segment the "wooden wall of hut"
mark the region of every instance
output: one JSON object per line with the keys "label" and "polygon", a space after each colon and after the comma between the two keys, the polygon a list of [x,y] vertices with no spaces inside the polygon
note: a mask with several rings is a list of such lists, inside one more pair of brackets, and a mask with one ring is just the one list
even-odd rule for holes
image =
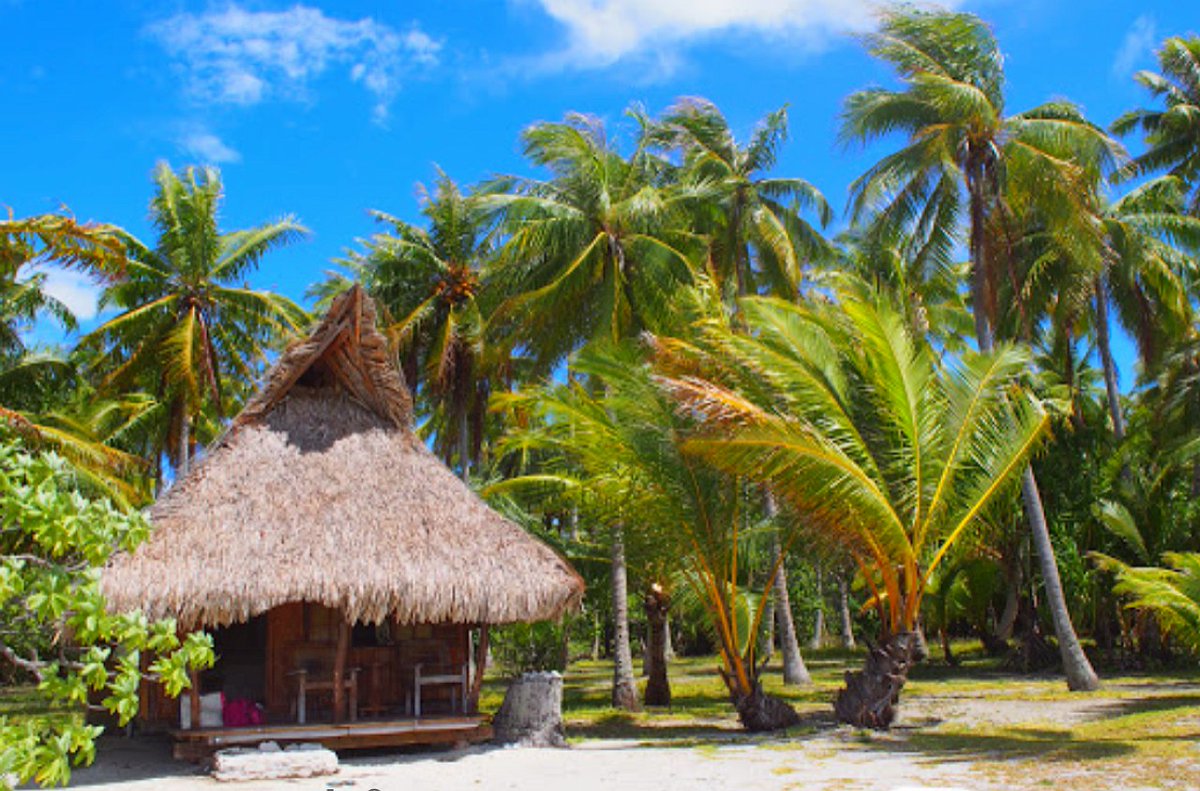
{"label": "wooden wall of hut", "polygon": [[[225,641],[230,656],[218,655],[214,669],[200,674],[200,693],[225,692],[227,698],[262,691],[253,698],[264,706],[267,723],[295,722],[295,670],[306,668],[310,679],[331,678],[336,651],[339,613],[318,604],[295,602],[276,607],[264,614],[265,629],[248,629],[245,623],[226,631],[238,631],[238,642],[224,640],[221,629],[209,629],[218,645]],[[363,717],[401,718],[410,714],[415,666],[422,663],[425,675],[457,671],[469,663],[470,640],[469,626],[458,624],[401,625],[391,621],[378,624],[354,624],[345,668],[357,668],[359,714]],[[145,683],[142,690],[141,719],[150,726],[179,728],[179,701],[167,698],[158,684]],[[450,712],[451,688],[434,686],[422,690],[422,705],[424,714]],[[315,696],[309,693],[308,722],[332,720],[332,701],[329,695]],[[260,669],[256,671],[247,661],[254,653],[251,636],[262,632],[265,638]]]}

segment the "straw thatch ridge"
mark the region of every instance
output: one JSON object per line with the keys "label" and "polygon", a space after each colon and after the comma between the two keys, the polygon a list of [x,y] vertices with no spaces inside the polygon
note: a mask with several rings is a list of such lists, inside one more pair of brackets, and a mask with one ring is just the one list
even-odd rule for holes
{"label": "straw thatch ridge", "polygon": [[493,624],[554,618],[580,598],[584,584],[569,564],[551,549],[493,511],[435,457],[407,426],[412,402],[374,327],[370,299],[353,291],[338,301],[310,339],[291,348],[272,372],[265,387],[188,477],[171,488],[150,510],[152,536],[133,553],[116,555],[102,575],[102,590],[115,610],[143,609],[149,617],[176,617],[184,629],[239,622],[288,601],[310,601],[341,609],[348,619],[376,622],[393,616],[403,623]]}
{"label": "straw thatch ridge", "polygon": [[399,428],[408,428],[412,419],[412,400],[401,373],[390,355],[386,338],[377,330],[374,304],[360,286],[356,285],[334,300],[326,316],[308,338],[291,345],[268,375],[265,385],[232,422],[231,428],[261,420],[290,390],[297,381],[319,362],[323,374],[379,415],[390,420]]}

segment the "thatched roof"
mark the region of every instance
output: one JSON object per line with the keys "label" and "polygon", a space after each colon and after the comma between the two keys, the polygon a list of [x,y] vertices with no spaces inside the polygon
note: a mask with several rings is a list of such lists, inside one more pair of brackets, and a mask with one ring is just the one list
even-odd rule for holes
{"label": "thatched roof", "polygon": [[264,386],[187,477],[175,484],[150,510],[152,536],[131,554],[117,554],[102,574],[102,590],[115,610],[143,609],[150,617],[176,617],[185,629],[240,621],[287,602],[304,600],[342,609],[351,620],[378,621],[394,615],[402,622],[504,623],[555,618],[582,594],[583,582],[566,561],[517,525],[496,514],[432,454],[410,429],[412,400],[375,324],[372,302],[357,287],[338,299],[314,334],[286,351]]}

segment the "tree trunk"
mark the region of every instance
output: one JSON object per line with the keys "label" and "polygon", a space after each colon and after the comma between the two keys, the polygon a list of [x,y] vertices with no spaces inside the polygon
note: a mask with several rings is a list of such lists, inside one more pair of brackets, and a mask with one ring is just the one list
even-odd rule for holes
{"label": "tree trunk", "polygon": [[951,642],[947,628],[941,628],[939,631],[944,657],[946,664],[952,666],[956,666],[960,663],[953,654]]}
{"label": "tree trunk", "polygon": [[502,704],[493,721],[495,740],[501,744],[514,743],[528,747],[566,747],[562,711],[563,686],[561,674],[533,672],[524,674],[510,684]]}
{"label": "tree trunk", "polygon": [[[772,565],[777,571],[772,582],[778,623],[778,637],[780,642],[783,666],[783,681],[785,685],[811,685],[811,678],[804,663],[798,643],[787,583],[786,570],[777,528],[772,527]],[[765,499],[765,507],[769,517],[774,518],[777,514],[777,505],[772,495],[768,493]]]}
{"label": "tree trunk", "polygon": [[818,607],[814,617],[813,632],[810,642],[810,649],[815,650],[820,649],[823,643],[825,627],[824,624],[824,604],[823,581],[823,572],[819,565],[815,567],[817,603]]}
{"label": "tree trunk", "polygon": [[1046,602],[1052,617],[1064,670],[1070,691],[1092,691],[1099,688],[1099,680],[1084,652],[1072,625],[1060,578],[1036,481],[1031,467],[1026,467],[1022,480],[1022,492],[1043,579],[1046,596]]}
{"label": "tree trunk", "polygon": [[1011,564],[1011,568],[1006,569],[1007,588],[1005,606],[1000,618],[997,623],[994,635],[994,640],[1005,644],[1012,637],[1019,610],[1022,583],[1023,585],[1021,556],[1018,548],[1016,562]]}
{"label": "tree trunk", "polygon": [[862,728],[886,730],[895,720],[900,691],[906,682],[908,674],[917,657],[917,636],[911,632],[902,632],[891,636],[882,644],[871,648],[862,671],[845,672],[845,688],[839,690],[834,706],[838,721]]}
{"label": "tree trunk", "polygon": [[841,640],[843,649],[854,649],[856,644],[853,632],[853,625],[852,616],[849,604],[849,585],[845,573],[840,573],[838,577],[839,599],[839,612],[841,624]]}
{"label": "tree trunk", "polygon": [[[1089,691],[1098,688],[1099,680],[1083,652],[1070,620],[1063,593],[1043,507],[1032,467],[1026,466],[1022,479],[1022,496],[1026,514],[1038,553],[1041,569],[1069,688],[1073,691]],[[983,197],[983,173],[978,169],[968,168],[971,225],[970,243],[973,266],[973,310],[979,350],[990,353],[995,346],[988,307],[987,264],[984,254],[983,234],[985,219]]]}
{"label": "tree trunk", "polygon": [[458,450],[460,469],[460,477],[465,482],[469,481],[470,466],[469,417],[465,408],[459,417],[458,438]]}
{"label": "tree trunk", "polygon": [[190,418],[187,414],[185,405],[181,414],[180,433],[180,446],[177,459],[175,481],[180,481],[187,476],[190,468]]}
{"label": "tree trunk", "polygon": [[640,707],[631,656],[628,610],[627,574],[622,525],[615,525],[611,531],[611,589],[614,625],[612,706],[628,711],[638,711]]}
{"label": "tree trunk", "polygon": [[776,597],[774,591],[774,584],[766,593],[767,597],[763,618],[765,629],[761,643],[760,653],[764,661],[769,662],[773,659],[775,651],[777,635],[776,624]]}
{"label": "tree trunk", "polygon": [[[784,568],[784,564],[780,563],[779,572],[775,577],[775,616],[779,621],[779,631],[780,653],[784,659],[784,684],[789,686],[796,685],[806,687],[813,682],[808,668],[804,664],[804,657],[800,653],[800,644],[796,637],[796,622],[792,617],[792,604],[787,592],[787,574]],[[779,539],[775,538],[775,552],[779,552]]]}
{"label": "tree trunk", "polygon": [[1107,400],[1112,421],[1114,435],[1119,443],[1125,436],[1125,426],[1121,409],[1119,393],[1118,373],[1112,353],[1109,331],[1108,297],[1102,277],[1097,279],[1095,285],[1096,318],[1097,328],[1097,345],[1102,364]]}
{"label": "tree trunk", "polygon": [[648,680],[643,699],[644,704],[648,706],[669,706],[671,702],[671,692],[667,670],[667,644],[669,639],[667,628],[670,598],[657,584],[648,589],[644,597],[644,606],[648,623],[647,670]]}
{"label": "tree trunk", "polygon": [[750,694],[733,700],[741,722],[746,729],[753,732],[767,732],[785,729],[800,724],[800,717],[791,705],[779,698],[765,693],[762,689],[761,684],[756,681]]}

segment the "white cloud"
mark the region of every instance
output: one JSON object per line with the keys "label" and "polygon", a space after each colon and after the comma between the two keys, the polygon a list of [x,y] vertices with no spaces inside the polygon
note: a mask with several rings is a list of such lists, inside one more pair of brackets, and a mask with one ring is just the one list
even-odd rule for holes
{"label": "white cloud", "polygon": [[368,17],[352,21],[327,16],[322,10],[298,4],[285,11],[248,11],[235,3],[203,14],[181,13],[148,26],[147,32],[163,46],[184,72],[188,90],[199,100],[250,106],[268,98],[303,99],[308,96],[309,82],[333,69],[342,69],[351,80],[362,85],[375,99],[374,112],[376,119],[383,120],[400,87],[401,78],[417,69],[437,65],[442,44],[415,26],[404,32]]}
{"label": "white cloud", "polygon": [[1141,59],[1152,52],[1156,41],[1156,25],[1153,15],[1145,14],[1136,19],[1127,32],[1112,62],[1112,72],[1114,76],[1123,79],[1128,77]]}
{"label": "white cloud", "polygon": [[45,274],[44,290],[65,305],[80,321],[86,321],[96,317],[98,310],[98,302],[102,288],[90,277],[78,272],[66,270],[51,266],[37,268]]}
{"label": "white cloud", "polygon": [[179,144],[188,155],[198,158],[202,164],[214,164],[235,163],[241,161],[241,156],[239,152],[229,146],[212,132],[202,129],[197,129],[186,132],[180,139]]}
{"label": "white cloud", "polygon": [[567,48],[551,56],[557,67],[600,68],[634,57],[647,59],[668,70],[679,60],[675,51],[707,36],[729,32],[776,38],[808,48],[816,48],[847,32],[865,31],[873,25],[876,0],[536,0],[549,16],[563,25],[567,33]]}

